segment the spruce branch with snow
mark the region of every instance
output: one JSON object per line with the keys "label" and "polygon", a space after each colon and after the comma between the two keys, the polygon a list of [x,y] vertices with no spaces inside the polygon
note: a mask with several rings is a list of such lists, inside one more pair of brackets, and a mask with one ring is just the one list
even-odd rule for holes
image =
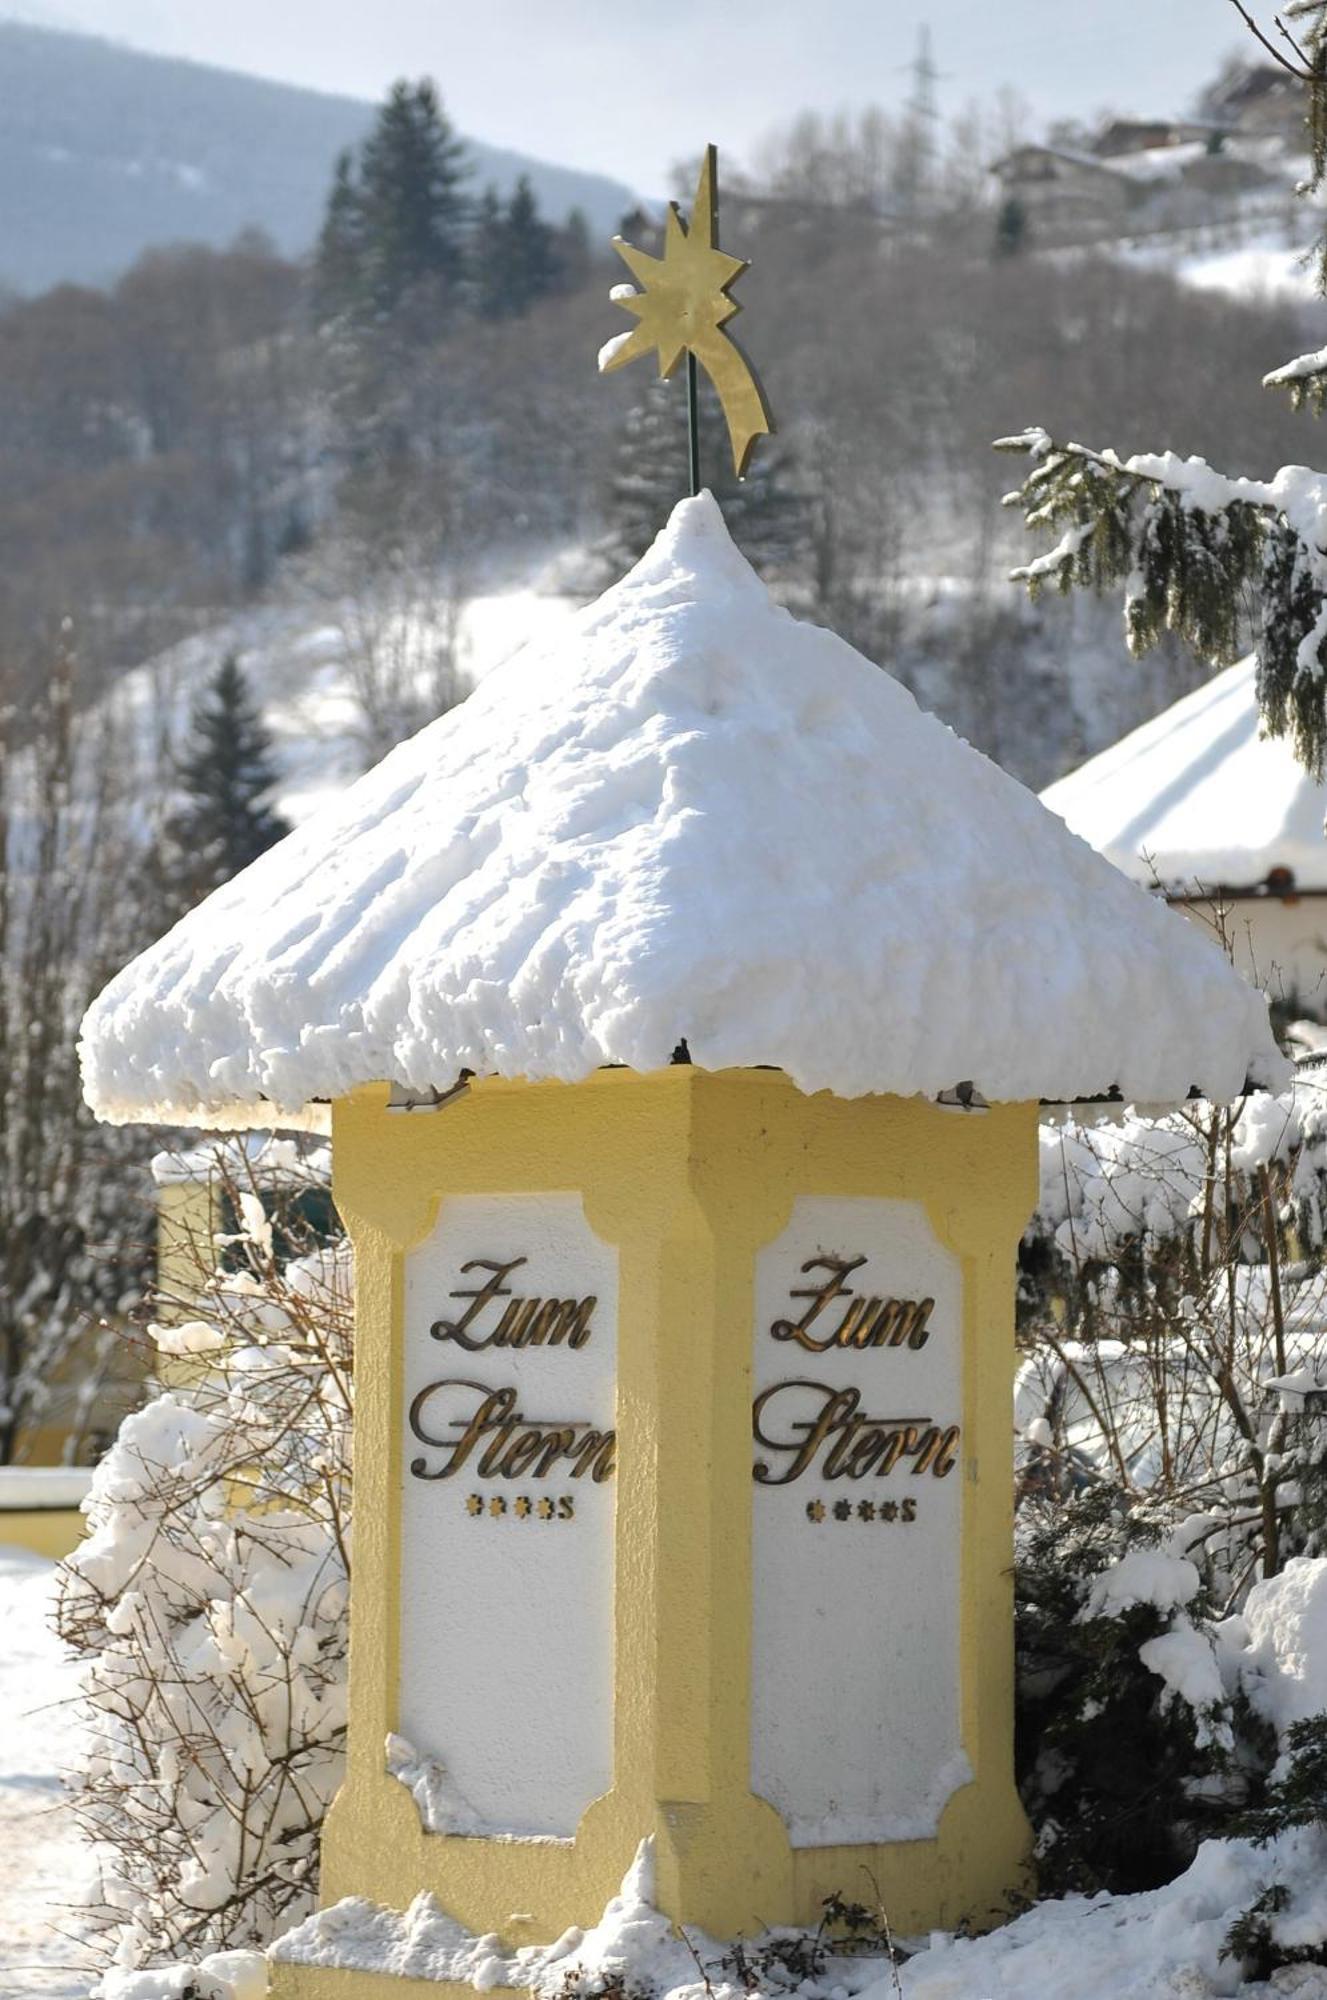
{"label": "spruce branch with snow", "polygon": [[1017,1746],[1020,1790],[1036,1833],[1040,1892],[1138,1892],[1165,1882],[1193,1858],[1200,1840],[1228,1829],[1233,1811],[1260,1797],[1257,1785],[1273,1754],[1266,1735],[1242,1709],[1237,1757],[1234,1703],[1211,1662],[1215,1607],[1196,1565],[1165,1546],[1159,1521],[1121,1489],[1105,1480],[1074,1494],[1025,1498],[1018,1515],[1016,1544]]}
{"label": "spruce branch with snow", "polygon": [[1021,508],[1030,529],[1060,529],[1056,545],[1013,573],[1035,596],[1052,582],[1064,593],[1078,585],[1100,592],[1124,586],[1126,640],[1136,656],[1173,632],[1201,658],[1224,667],[1242,656],[1251,637],[1257,653],[1259,705],[1270,733],[1290,736],[1299,759],[1320,779],[1327,759],[1327,476],[1301,467],[1284,467],[1269,482],[1225,476],[1200,459],[1142,452],[1123,459],[1114,451],[1059,443],[1038,429],[999,440],[996,448],[1028,455],[1032,469],[1006,503]]}

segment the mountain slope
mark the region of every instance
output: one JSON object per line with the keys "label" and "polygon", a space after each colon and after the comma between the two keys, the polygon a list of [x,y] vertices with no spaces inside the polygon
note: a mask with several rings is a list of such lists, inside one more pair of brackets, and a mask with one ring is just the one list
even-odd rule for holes
{"label": "mountain slope", "polygon": [[[363,138],[374,114],[371,104],[281,85],[197,64],[147,55],[95,38],[0,19],[0,283],[28,293],[62,281],[104,282],[123,270],[145,247],[184,239],[222,246],[248,225],[261,225],[290,256],[305,252],[314,241],[336,153]],[[557,221],[579,205],[596,234],[608,236],[634,198],[626,185],[470,142],[476,188],[494,180],[503,191],[528,171],[544,212]]]}

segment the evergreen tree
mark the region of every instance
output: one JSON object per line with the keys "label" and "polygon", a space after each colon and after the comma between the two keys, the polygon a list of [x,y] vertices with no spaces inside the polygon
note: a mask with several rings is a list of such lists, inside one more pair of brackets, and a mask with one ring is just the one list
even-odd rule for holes
{"label": "evergreen tree", "polygon": [[443,111],[434,85],[426,80],[412,86],[403,80],[394,85],[360,154],[357,206],[362,237],[361,282],[363,300],[378,316],[392,316],[423,286],[442,291],[444,298],[458,286],[464,271],[468,204],[462,189],[466,173],[465,150]]}
{"label": "evergreen tree", "polygon": [[561,231],[557,233],[555,253],[560,267],[561,287],[568,290],[579,290],[588,282],[594,263],[594,254],[589,223],[582,209],[576,207],[571,210]]}
{"label": "evergreen tree", "polygon": [[1028,229],[1028,216],[1025,204],[1015,195],[1011,195],[1002,203],[997,216],[995,236],[995,247],[997,255],[1006,257],[1018,255],[1027,247]]}
{"label": "evergreen tree", "polygon": [[[1029,527],[1061,529],[1057,545],[1015,573],[1034,594],[1052,581],[1064,592],[1077,585],[1125,589],[1126,636],[1132,653],[1142,653],[1173,631],[1202,659],[1229,665],[1252,644],[1256,652],[1258,701],[1268,733],[1289,736],[1299,759],[1319,779],[1327,768],[1327,552],[1321,527],[1324,474],[1291,465],[1268,481],[1226,476],[1198,458],[1183,460],[1172,451],[1127,456],[1061,441],[1036,428],[1000,441],[1000,448],[1029,455],[1032,467],[1010,502],[1022,507]],[[1290,0],[1285,13],[1298,38],[1268,48],[1304,85],[1312,171],[1304,191],[1317,194],[1327,182],[1327,0]],[[1263,379],[1320,415],[1327,401],[1327,350],[1295,358]],[[1320,284],[1327,288],[1326,232],[1317,245]]]}
{"label": "evergreen tree", "polygon": [[315,302],[321,317],[330,318],[353,312],[362,301],[364,284],[364,223],[363,206],[352,153],[347,149],[338,156],[324,219],[315,254]]}
{"label": "evergreen tree", "polygon": [[521,175],[508,205],[505,221],[506,296],[508,313],[518,317],[555,288],[559,274],[553,231],[540,215],[528,175]]}
{"label": "evergreen tree", "polygon": [[269,737],[235,656],[227,656],[194,709],[189,743],[177,771],[183,800],[167,824],[159,866],[163,893],[179,914],[254,860],[289,831],[288,823],[267,803],[277,779]]}
{"label": "evergreen tree", "polygon": [[482,317],[495,319],[523,316],[535,302],[556,288],[560,271],[553,230],[540,216],[529,177],[522,174],[505,209],[493,187],[486,188],[478,206],[470,245],[476,306]]}
{"label": "evergreen tree", "polygon": [[[610,530],[598,549],[607,573],[615,578],[643,555],[677,503],[689,491],[688,428],[684,378],[681,371],[670,381],[653,381],[627,417],[606,503]],[[700,385],[701,480],[720,503],[734,540],[761,575],[786,577],[801,570],[809,520],[808,500],[799,487],[792,451],[777,441],[766,441],[753,459],[746,479],[739,480],[733,471],[726,426],[716,393],[702,375]]]}
{"label": "evergreen tree", "polygon": [[489,320],[501,318],[505,310],[505,221],[501,200],[495,187],[490,184],[484,190],[476,206],[472,231],[470,256],[475,308],[482,317]]}

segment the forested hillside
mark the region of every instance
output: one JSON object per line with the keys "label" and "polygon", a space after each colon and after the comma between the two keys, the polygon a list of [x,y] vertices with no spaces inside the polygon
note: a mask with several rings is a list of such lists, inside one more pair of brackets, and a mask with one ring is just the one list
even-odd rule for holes
{"label": "forested hillside", "polygon": [[[98,39],[0,20],[0,286],[31,293],[65,280],[99,284],[114,280],[148,247],[183,242],[222,247],[244,229],[261,228],[285,256],[300,257],[312,247],[335,158],[366,135],[374,118],[372,105],[196,64],[154,56]],[[508,195],[522,172],[529,172],[541,205],[558,221],[578,206],[604,235],[633,201],[630,190],[607,179],[475,143],[472,148],[478,186],[492,180]]]}
{"label": "forested hillside", "polygon": [[[569,583],[587,590],[631,557],[685,480],[681,390],[637,371],[600,379],[594,353],[621,322],[606,293],[622,269],[603,243],[498,198],[461,208],[454,267],[394,300],[338,288],[343,242],[332,203],[322,259],[310,270],[251,238],[220,252],[191,246],[149,254],[110,290],[66,286],[0,314],[0,538],[12,556],[0,578],[0,628],[10,677],[40,684],[57,620],[74,618],[83,676],[93,686],[258,598],[429,603],[448,617],[471,595],[570,548]],[[724,229],[751,259],[743,326],[781,424],[778,445],[728,503],[736,526],[795,607],[840,628],[1027,780],[1041,783],[1181,690],[1191,666],[1131,662],[1113,637],[1073,661],[1070,619],[1054,602],[1030,612],[1004,575],[1023,548],[1016,523],[998,506],[1009,472],[989,443],[1037,414],[1068,435],[1181,440],[1214,460],[1267,469],[1306,456],[1308,421],[1256,387],[1260,371],[1300,344],[1308,315],[1298,305],[1198,293],[1163,271],[1127,267],[1105,251],[1069,255],[1001,252],[992,211],[959,185],[941,214],[904,229],[865,215],[852,195],[799,202],[792,191],[729,197]],[[722,478],[718,432],[706,432],[706,477]]]}

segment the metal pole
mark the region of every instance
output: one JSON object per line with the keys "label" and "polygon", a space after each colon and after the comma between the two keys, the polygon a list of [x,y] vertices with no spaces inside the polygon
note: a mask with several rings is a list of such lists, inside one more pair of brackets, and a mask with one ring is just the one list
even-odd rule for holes
{"label": "metal pole", "polygon": [[688,348],[686,356],[686,370],[690,491],[693,498],[701,492],[700,476],[698,393],[697,364],[695,354]]}

